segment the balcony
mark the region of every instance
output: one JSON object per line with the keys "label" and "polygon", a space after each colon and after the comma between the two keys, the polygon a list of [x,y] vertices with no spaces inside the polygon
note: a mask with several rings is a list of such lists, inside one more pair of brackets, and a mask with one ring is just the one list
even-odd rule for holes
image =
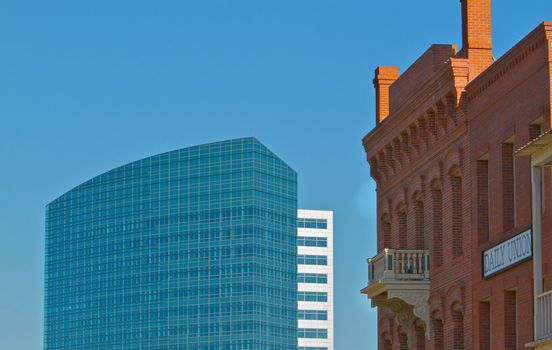
{"label": "balcony", "polygon": [[411,250],[385,249],[380,254],[368,260],[368,285],[361,292],[371,298],[373,307],[385,307],[395,314],[402,327],[409,332],[409,343],[414,336],[415,323],[419,320],[424,322],[426,339],[430,339],[428,303],[430,288],[430,258],[428,250]]}
{"label": "balcony", "polygon": [[548,291],[548,292],[538,295],[537,300],[536,306],[537,310],[537,318],[536,341],[539,342],[545,342],[552,341],[552,291]]}

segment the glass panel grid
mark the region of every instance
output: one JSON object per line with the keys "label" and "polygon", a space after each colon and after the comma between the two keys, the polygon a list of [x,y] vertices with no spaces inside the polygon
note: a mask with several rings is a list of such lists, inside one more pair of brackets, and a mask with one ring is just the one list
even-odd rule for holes
{"label": "glass panel grid", "polygon": [[247,349],[297,350],[296,277],[296,243],[297,182],[295,172],[255,139],[247,138],[187,148],[154,156],[122,166],[92,179],[66,193],[46,207],[45,331],[44,350],[94,349],[235,350]]}

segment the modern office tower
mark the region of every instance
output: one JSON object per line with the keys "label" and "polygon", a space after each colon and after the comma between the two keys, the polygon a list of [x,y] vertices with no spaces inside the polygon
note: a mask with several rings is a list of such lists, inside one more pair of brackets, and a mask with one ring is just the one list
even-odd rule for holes
{"label": "modern office tower", "polygon": [[244,138],[181,149],[136,161],[102,174],[78,186],[46,206],[45,330],[44,345],[45,350],[77,349],[190,350],[297,350],[296,216],[297,212],[296,172],[254,138]]}
{"label": "modern office tower", "polygon": [[297,231],[298,237],[297,246],[298,256],[297,261],[298,269],[298,350],[333,350],[334,329],[333,324],[333,211],[305,210],[299,209],[298,214]]}

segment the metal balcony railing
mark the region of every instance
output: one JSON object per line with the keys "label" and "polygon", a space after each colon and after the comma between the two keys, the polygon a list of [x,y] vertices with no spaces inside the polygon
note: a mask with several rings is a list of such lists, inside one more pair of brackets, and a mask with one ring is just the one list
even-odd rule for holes
{"label": "metal balcony railing", "polygon": [[368,274],[369,286],[374,283],[389,281],[429,281],[430,277],[430,258],[428,250],[414,250],[392,249],[386,248],[374,258],[368,259]]}
{"label": "metal balcony railing", "polygon": [[537,320],[537,341],[552,338],[552,290],[545,293],[538,295],[537,300],[538,315]]}

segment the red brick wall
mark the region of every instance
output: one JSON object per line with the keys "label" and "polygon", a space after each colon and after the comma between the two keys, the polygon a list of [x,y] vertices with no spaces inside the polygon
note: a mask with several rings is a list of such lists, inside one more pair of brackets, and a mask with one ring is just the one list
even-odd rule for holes
{"label": "red brick wall", "polygon": [[[466,87],[469,140],[471,149],[469,161],[476,164],[482,155],[488,155],[488,217],[489,237],[488,242],[479,235],[473,237],[475,252],[473,260],[473,290],[474,302],[489,301],[491,310],[490,316],[492,348],[521,349],[533,339],[533,309],[532,266],[530,261],[518,265],[485,280],[481,277],[481,256],[482,252],[531,226],[531,202],[530,161],[528,157],[514,158],[513,152],[539,134],[541,126],[535,126],[535,120],[550,120],[550,112],[545,106],[550,104],[550,73],[546,59],[550,44],[543,43],[544,29],[542,25]],[[486,324],[487,311],[480,308],[474,314],[474,324]],[[477,349],[486,349],[487,334],[479,332],[474,340]],[[477,209],[481,204],[481,196],[476,196],[472,201],[472,216],[482,218],[481,213]],[[473,232],[481,232],[483,222],[479,220],[472,225]],[[471,176],[479,178],[482,174],[475,168]],[[474,191],[481,192],[481,182],[474,185]],[[548,238],[552,233],[548,225]],[[515,331],[517,323],[517,337]]]}
{"label": "red brick wall", "polygon": [[436,71],[442,67],[448,59],[456,54],[456,49],[454,45],[440,45],[434,44],[393,83],[389,91],[389,111],[392,113],[396,112],[403,105],[417,92],[419,87],[428,81]]}
{"label": "red brick wall", "polygon": [[[513,151],[551,127],[552,65],[552,24],[541,25],[495,63],[489,63],[490,33],[489,0],[464,0],[464,21],[469,27],[465,33],[463,51],[439,67],[426,54],[390,86],[386,96],[378,95],[378,103],[388,109],[379,109],[379,116],[388,113],[383,121],[362,140],[378,186],[378,217],[388,217],[388,222],[380,220],[378,246],[390,244],[392,248],[431,247],[432,262],[430,302],[430,312],[440,316],[432,318],[432,340],[424,344],[430,349],[497,349],[515,345],[519,349],[532,340],[533,320],[532,266],[529,260],[487,279],[482,278],[481,254],[485,250],[531,226],[531,211],[530,163],[527,157],[513,159]],[[552,287],[552,170],[547,169],[545,193],[546,209],[543,222],[543,257],[546,289]],[[405,340],[394,321],[393,326],[393,349],[405,348]],[[512,324],[517,324],[515,338],[505,335],[505,330],[512,331]],[[394,318],[390,312],[379,312],[380,321],[385,317]]]}

